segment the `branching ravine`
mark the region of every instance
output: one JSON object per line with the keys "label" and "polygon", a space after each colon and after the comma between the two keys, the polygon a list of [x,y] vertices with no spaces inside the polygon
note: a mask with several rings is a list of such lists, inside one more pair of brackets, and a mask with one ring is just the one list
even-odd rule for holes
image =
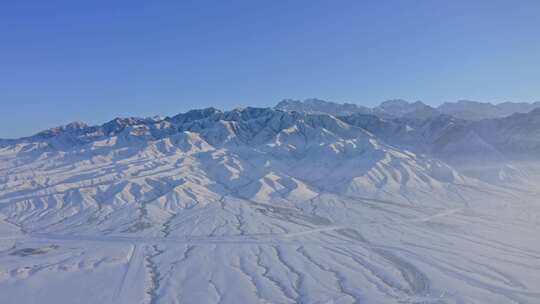
{"label": "branching ravine", "polygon": [[241,274],[246,277],[247,281],[249,281],[253,287],[254,291],[255,294],[258,299],[263,299],[260,286],[258,286],[255,279],[252,274],[250,274],[246,267],[244,259],[241,257],[238,258],[238,265],[235,265],[233,262],[230,267],[236,270]]}
{"label": "branching ravine", "polygon": [[[228,226],[229,222],[229,221],[225,219],[224,222],[221,223],[215,226],[209,234],[209,237],[214,237],[216,236],[216,232],[220,229]],[[222,218],[219,219],[223,220]]]}
{"label": "branching ravine", "polygon": [[165,278],[169,276],[173,273],[177,266],[181,264],[187,260],[190,256],[191,252],[195,249],[195,246],[193,245],[187,245],[182,257],[180,259],[176,260],[171,263],[169,268],[162,276],[162,278]]}
{"label": "branching ravine", "polygon": [[360,295],[359,293],[349,289],[344,285],[345,281],[345,277],[341,273],[315,261],[308,253],[303,246],[299,246],[296,251],[300,254],[315,266],[323,271],[331,273],[335,278],[337,287],[341,293],[354,299],[354,303],[359,303]]}
{"label": "branching ravine", "polygon": [[293,303],[297,300],[296,299],[295,295],[290,294],[282,283],[278,280],[270,275],[270,268],[269,266],[265,266],[262,262],[262,250],[259,245],[257,248],[258,250],[256,254],[256,263],[258,267],[262,268],[263,272],[262,273],[262,277],[265,278],[278,288],[285,297],[291,300],[292,304]]}
{"label": "branching ravine", "polygon": [[160,250],[156,244],[151,247],[152,253],[148,254],[150,255],[145,256],[144,263],[148,273],[150,282],[145,292],[149,297],[147,304],[155,304],[159,303],[159,298],[158,291],[161,284],[162,276],[159,271],[158,265],[154,259],[158,256],[164,253],[164,250]]}
{"label": "branching ravine", "polygon": [[222,300],[223,296],[221,292],[217,286],[213,281],[212,276],[208,281],[209,285],[215,293],[218,299],[217,300],[216,304],[218,304],[222,303]]}
{"label": "branching ravine", "polygon": [[[163,288],[165,293],[167,286],[170,282],[170,278],[178,266],[186,261],[190,256],[195,247],[194,245],[187,245],[185,250],[183,253],[181,258],[172,262],[169,267],[167,271],[163,273],[159,273],[157,285],[153,285],[157,288],[154,288],[152,293],[149,294],[151,301],[149,304],[159,303],[158,299],[161,299],[162,295],[158,295],[157,292],[158,288]],[[154,252],[153,257],[155,257],[164,252],[164,250]],[[163,282],[167,283],[163,286]]]}
{"label": "branching ravine", "polygon": [[245,220],[244,218],[242,209],[240,209],[240,213],[234,215],[238,223],[237,228],[239,231],[240,235],[244,235],[246,234],[246,230],[244,229],[245,223],[246,225]]}
{"label": "branching ravine", "polygon": [[296,294],[294,298],[296,303],[297,302],[302,302],[302,295],[300,291],[300,288],[302,284],[303,280],[303,274],[298,271],[289,263],[285,261],[281,252],[278,246],[272,246],[272,247],[279,262],[286,267],[288,271],[296,277],[296,279],[292,282],[292,287]]}
{"label": "branching ravine", "polygon": [[[373,265],[370,264],[355,252],[343,248],[327,247],[323,247],[327,250],[334,253],[339,255],[343,258],[347,258],[349,260],[354,264],[360,266],[368,271],[368,274],[364,274],[364,271],[361,272],[365,279],[372,284],[381,292],[395,299],[403,298],[404,293],[404,289],[399,285],[389,280],[384,276],[380,274],[379,270]],[[345,267],[349,268],[352,266],[347,263],[341,259],[335,259],[336,262]]]}

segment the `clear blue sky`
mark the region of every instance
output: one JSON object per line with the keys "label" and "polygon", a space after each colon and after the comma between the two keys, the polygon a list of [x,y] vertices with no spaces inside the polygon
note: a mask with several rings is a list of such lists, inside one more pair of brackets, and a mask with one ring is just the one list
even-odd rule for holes
{"label": "clear blue sky", "polygon": [[370,106],[389,98],[403,98],[437,104],[462,98],[485,101],[531,101],[540,99],[540,0],[503,1],[491,0],[436,1],[432,0],[372,1],[300,1],[204,1],[156,1],[140,0],[118,1],[103,0],[27,1],[5,0],[0,4],[0,137],[15,137],[32,134],[39,130],[77,120],[95,124],[120,116],[170,115],[190,109],[211,106],[228,109],[239,106],[270,106],[284,98],[303,98],[316,97],[343,102],[352,102]]}

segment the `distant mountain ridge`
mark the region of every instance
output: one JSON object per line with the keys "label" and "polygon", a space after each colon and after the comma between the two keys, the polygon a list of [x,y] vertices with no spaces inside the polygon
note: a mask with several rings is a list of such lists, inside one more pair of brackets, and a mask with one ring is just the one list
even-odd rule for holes
{"label": "distant mountain ridge", "polygon": [[[540,108],[527,113],[518,113],[503,117],[469,120],[438,112],[433,108],[419,102],[412,103],[402,100],[384,101],[380,106],[370,110],[349,104],[342,107],[338,104],[317,100],[302,102],[286,100],[274,108],[256,108],[250,107],[228,111],[222,111],[215,108],[197,109],[166,118],[116,118],[101,125],[91,126],[78,122],[40,132],[32,136],[18,139],[0,140],[0,147],[11,147],[21,146],[20,155],[50,151],[68,151],[81,146],[103,147],[102,142],[114,140],[115,147],[141,145],[165,139],[184,140],[185,133],[195,134],[211,146],[247,145],[262,144],[277,136],[277,141],[281,143],[284,136],[290,136],[291,132],[300,132],[306,142],[312,140],[307,130],[311,128],[322,129],[323,133],[311,135],[321,138],[328,136],[325,132],[331,132],[346,141],[352,131],[357,136],[362,132],[372,135],[374,139],[402,150],[437,158],[456,166],[470,166],[489,161],[496,166],[515,160],[539,160],[540,144]],[[310,111],[301,111],[306,104]],[[301,152],[297,147],[293,154]],[[528,108],[523,105],[518,105],[522,109]]]}
{"label": "distant mountain ridge", "polygon": [[362,114],[373,114],[383,118],[407,117],[410,118],[426,118],[444,114],[453,116],[457,118],[469,120],[478,120],[490,118],[498,118],[507,116],[517,113],[527,113],[540,106],[540,101],[529,103],[521,102],[519,103],[507,102],[496,104],[466,100],[461,100],[454,102],[447,102],[437,107],[433,107],[426,104],[421,101],[411,102],[401,99],[388,100],[373,108],[347,103],[343,104],[317,99],[307,99],[303,101],[289,99],[285,99],[276,105],[276,109],[309,113],[323,113],[340,116],[359,113]]}
{"label": "distant mountain ridge", "polygon": [[290,99],[285,99],[278,103],[274,108],[285,111],[291,111],[302,112],[312,114],[320,114],[343,115],[347,115],[357,113],[369,114],[373,113],[372,109],[362,106],[354,104],[346,103],[341,104],[313,98],[302,101]]}
{"label": "distant mountain ridge", "polygon": [[[222,111],[215,108],[196,109],[170,117],[160,118],[116,118],[101,125],[89,126],[81,122],[77,122],[43,131],[31,136],[18,139],[0,140],[0,147],[14,145],[21,143],[33,143],[25,149],[47,147],[66,151],[75,145],[82,145],[116,136],[129,142],[141,142],[166,138],[182,132],[197,132],[212,144],[220,144],[225,141],[262,142],[267,137],[293,125],[296,120],[314,127],[320,126],[328,130],[338,127],[324,124],[342,124],[357,127],[368,132],[388,144],[419,153],[427,153],[447,160],[468,156],[474,151],[484,156],[505,154],[511,157],[534,157],[534,153],[540,152],[540,107],[527,113],[517,113],[507,116],[477,120],[461,118],[457,115],[442,113],[419,101],[412,103],[402,100],[389,100],[372,109],[350,104],[342,105],[315,99],[302,102],[287,100],[282,101],[274,108],[256,108],[250,107],[228,111]],[[440,107],[447,112],[456,112],[459,106],[471,104],[476,105],[476,109],[491,107],[490,104],[461,101],[453,104],[445,104]],[[527,110],[538,104],[516,104],[512,107],[506,102],[502,108]],[[503,110],[486,114],[492,116],[502,116]],[[459,148],[454,147],[460,142],[464,145]]]}

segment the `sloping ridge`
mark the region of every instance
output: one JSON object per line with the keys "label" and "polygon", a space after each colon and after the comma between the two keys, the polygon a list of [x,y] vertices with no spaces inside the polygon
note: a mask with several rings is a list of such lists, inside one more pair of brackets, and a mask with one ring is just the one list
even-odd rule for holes
{"label": "sloping ridge", "polygon": [[[0,169],[5,180],[0,191],[0,208],[10,221],[31,230],[59,231],[67,227],[85,232],[95,230],[107,232],[142,232],[154,229],[167,229],[167,223],[180,210],[221,204],[225,198],[283,205],[316,197],[325,193],[393,201],[402,204],[437,204],[443,201],[459,201],[459,185],[470,181],[442,162],[397,149],[386,144],[366,130],[326,114],[307,114],[259,108],[247,108],[224,112],[215,109],[195,110],[166,119],[117,119],[101,126],[58,129],[53,136],[36,136],[22,139],[0,149]],[[433,199],[433,193],[439,193],[442,200]]]}

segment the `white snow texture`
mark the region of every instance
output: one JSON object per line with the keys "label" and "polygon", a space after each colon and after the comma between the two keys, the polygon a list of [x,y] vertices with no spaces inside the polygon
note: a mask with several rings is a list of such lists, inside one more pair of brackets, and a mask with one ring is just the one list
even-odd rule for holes
{"label": "white snow texture", "polygon": [[[0,141],[0,303],[540,303],[540,208],[538,183],[540,175],[540,111],[479,120],[465,120],[442,114],[417,117],[378,115],[372,111],[341,111],[329,114],[312,104],[310,113],[281,109],[247,108],[224,112],[212,108],[192,111],[169,118],[119,118],[98,127],[76,123],[49,130],[27,138]],[[387,113],[402,103],[394,102],[383,107]]]}

